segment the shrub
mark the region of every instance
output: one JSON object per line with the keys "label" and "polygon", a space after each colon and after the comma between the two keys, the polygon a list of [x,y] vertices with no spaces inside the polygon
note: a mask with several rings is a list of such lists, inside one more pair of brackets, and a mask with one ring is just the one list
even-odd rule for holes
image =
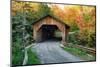
{"label": "shrub", "polygon": [[67,39],[69,43],[71,43],[81,45],[88,47],[95,48],[96,42],[96,35],[95,31],[86,29],[84,29],[80,31],[75,31],[77,32],[73,31],[75,32],[70,32],[67,38],[69,39]]}
{"label": "shrub", "polygon": [[94,31],[90,31],[90,30],[85,29],[81,31],[80,32],[77,38],[79,45],[83,45],[89,47],[95,48],[95,44],[96,44],[95,40],[96,40],[95,32]]}
{"label": "shrub", "polygon": [[70,32],[67,37],[67,39],[69,43],[78,44],[77,38],[78,32],[79,31],[73,31],[75,32]]}

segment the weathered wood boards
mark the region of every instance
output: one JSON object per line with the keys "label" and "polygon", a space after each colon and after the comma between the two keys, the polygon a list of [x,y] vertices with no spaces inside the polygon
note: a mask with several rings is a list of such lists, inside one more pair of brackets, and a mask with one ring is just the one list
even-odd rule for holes
{"label": "weathered wood boards", "polygon": [[66,38],[68,33],[69,27],[69,26],[63,23],[58,20],[57,20],[51,16],[46,16],[46,17],[34,23],[36,24],[33,24],[33,37],[36,42],[40,42],[42,39],[42,34],[43,36],[42,31],[42,27],[43,25],[47,25],[51,26],[49,25],[53,26],[53,25],[57,26],[57,28],[61,31],[62,35],[62,43],[65,44],[66,44],[66,39],[68,38]]}

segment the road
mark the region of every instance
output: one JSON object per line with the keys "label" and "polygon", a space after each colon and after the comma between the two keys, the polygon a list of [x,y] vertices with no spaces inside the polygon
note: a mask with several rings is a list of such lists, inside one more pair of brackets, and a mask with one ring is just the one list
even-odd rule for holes
{"label": "road", "polygon": [[60,47],[61,43],[56,41],[47,41],[45,42],[37,43],[36,45],[32,47],[32,51],[37,53],[37,55],[41,62],[41,64],[45,64],[56,63],[60,63],[71,62],[82,61],[84,60],[82,60],[78,57],[75,56],[70,53],[65,51]]}

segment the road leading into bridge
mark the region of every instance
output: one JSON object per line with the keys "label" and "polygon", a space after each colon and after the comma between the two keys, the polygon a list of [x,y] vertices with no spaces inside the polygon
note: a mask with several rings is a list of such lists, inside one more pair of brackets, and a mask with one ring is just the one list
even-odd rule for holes
{"label": "road leading into bridge", "polygon": [[84,61],[78,57],[75,56],[70,53],[65,51],[60,47],[61,43],[57,41],[46,41],[44,42],[38,43],[34,46],[32,47],[32,51],[37,53],[37,55],[40,60],[42,64],[56,63],[62,63],[69,62],[73,62]]}

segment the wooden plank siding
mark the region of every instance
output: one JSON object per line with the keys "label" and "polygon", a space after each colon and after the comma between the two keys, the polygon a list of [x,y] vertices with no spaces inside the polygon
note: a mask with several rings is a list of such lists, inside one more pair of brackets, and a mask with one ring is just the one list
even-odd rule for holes
{"label": "wooden plank siding", "polygon": [[68,29],[66,29],[66,25],[58,21],[53,18],[48,16],[49,17],[46,17],[43,19],[39,21],[33,25],[33,37],[36,41],[40,41],[42,38],[42,34],[41,27],[44,25],[56,25],[58,28],[62,33],[62,43],[66,44],[64,43],[66,43],[66,39],[68,31]]}

